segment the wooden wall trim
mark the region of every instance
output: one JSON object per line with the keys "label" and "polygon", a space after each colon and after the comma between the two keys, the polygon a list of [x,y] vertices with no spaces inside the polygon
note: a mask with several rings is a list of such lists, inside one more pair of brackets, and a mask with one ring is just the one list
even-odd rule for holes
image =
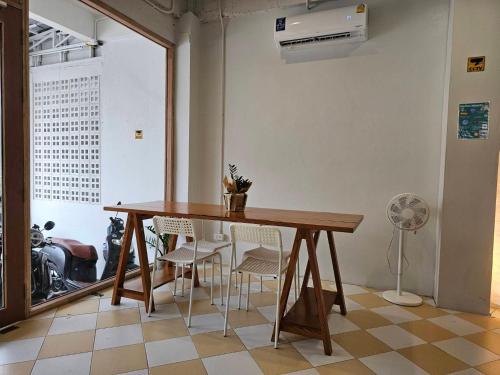
{"label": "wooden wall trim", "polygon": [[174,198],[174,152],[174,91],[175,87],[174,82],[174,48],[167,48],[167,61],[166,65],[167,71],[166,98],[167,103],[166,112],[166,133],[165,135],[166,139],[165,146],[166,154],[165,158],[166,164],[165,171],[166,169],[165,178],[165,201],[172,201]]}
{"label": "wooden wall trim", "polygon": [[112,7],[100,0],[79,0],[83,3],[95,9],[105,15],[147,38],[168,49],[175,47],[175,44],[164,37],[153,31]]}

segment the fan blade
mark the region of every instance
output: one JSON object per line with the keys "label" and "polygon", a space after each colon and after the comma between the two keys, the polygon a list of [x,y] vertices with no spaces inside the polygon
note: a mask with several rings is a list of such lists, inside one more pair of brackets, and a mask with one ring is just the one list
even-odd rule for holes
{"label": "fan blade", "polygon": [[397,214],[400,214],[402,210],[401,209],[400,207],[393,203],[392,205],[391,203],[390,211]]}
{"label": "fan blade", "polygon": [[403,208],[407,206],[407,196],[402,196],[398,199],[399,205],[402,209]]}
{"label": "fan blade", "polygon": [[408,207],[412,208],[417,205],[421,203],[421,201],[420,200],[416,198],[412,198],[412,200],[408,203]]}

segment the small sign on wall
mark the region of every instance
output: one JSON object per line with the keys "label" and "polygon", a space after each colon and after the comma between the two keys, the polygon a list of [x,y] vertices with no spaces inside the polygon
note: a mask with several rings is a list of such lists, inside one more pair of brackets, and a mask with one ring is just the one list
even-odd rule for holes
{"label": "small sign on wall", "polygon": [[479,56],[475,57],[470,57],[468,58],[467,67],[467,72],[481,72],[485,70],[485,56]]}
{"label": "small sign on wall", "polygon": [[483,102],[481,103],[465,103],[459,105],[458,135],[458,139],[487,139],[489,132],[489,112],[490,102]]}
{"label": "small sign on wall", "polygon": [[142,140],[143,138],[143,131],[141,130],[135,130],[135,139],[138,140]]}

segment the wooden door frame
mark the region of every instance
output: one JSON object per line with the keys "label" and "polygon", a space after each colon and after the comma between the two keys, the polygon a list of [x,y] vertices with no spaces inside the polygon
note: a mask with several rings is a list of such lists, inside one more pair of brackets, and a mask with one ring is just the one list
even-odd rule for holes
{"label": "wooden door frame", "polygon": [[[174,64],[175,44],[164,37],[135,21],[126,15],[100,0],[79,0],[79,1],[163,47],[166,49],[166,83],[165,134],[165,177],[164,198],[167,202],[173,200],[174,184]],[[29,43],[28,34],[25,30],[25,63],[24,85],[26,94],[25,99],[25,127],[27,134],[25,141],[25,155],[27,174],[25,190],[27,194],[26,207],[26,239],[30,226],[30,171],[30,142],[29,138],[30,130],[29,115],[30,111],[29,86],[29,58],[28,49]],[[28,293],[26,300],[26,316],[34,315],[64,304],[95,292],[106,287],[113,285],[114,278],[103,281],[99,281],[92,285],[35,307],[31,307],[31,300]],[[31,259],[27,256],[25,272],[26,293],[30,292],[30,279]],[[24,14],[25,29],[28,30],[29,10],[28,0],[24,0]],[[127,273],[127,278],[139,275],[138,270]],[[28,255],[28,242],[25,248]]]}
{"label": "wooden door frame", "polygon": [[3,241],[4,271],[4,288],[5,306],[0,311],[0,327],[10,324],[26,317],[26,295],[25,274],[27,259],[26,249],[28,244],[27,225],[26,214],[28,210],[26,206],[26,169],[29,165],[25,158],[26,121],[25,106],[26,91],[25,87],[26,81],[24,75],[27,60],[25,56],[25,45],[23,34],[26,29],[26,25],[24,21],[24,10],[19,1],[9,0],[5,8],[0,10],[5,17],[1,30],[3,34],[2,62],[3,66],[1,83],[2,87],[2,150],[3,155],[2,160]]}

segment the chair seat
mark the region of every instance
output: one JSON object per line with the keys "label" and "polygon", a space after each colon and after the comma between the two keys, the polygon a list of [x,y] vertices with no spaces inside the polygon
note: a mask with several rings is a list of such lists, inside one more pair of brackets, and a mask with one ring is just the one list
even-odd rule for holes
{"label": "chair seat", "polygon": [[[168,261],[176,263],[183,263],[187,264],[192,263],[194,256],[194,250],[189,249],[184,247],[181,247],[158,258],[159,259]],[[213,252],[201,251],[197,251],[197,255],[196,260],[197,262],[214,256],[219,253]]]}
{"label": "chair seat", "polygon": [[[250,257],[258,260],[277,263],[279,260],[279,251],[269,249],[262,247],[256,247],[258,248],[251,249],[244,252],[242,256],[242,261],[244,261]],[[283,251],[283,263],[286,263],[291,253],[290,251]]]}
{"label": "chair seat", "polygon": [[[239,272],[244,272],[262,275],[278,275],[279,269],[278,270],[279,263],[276,261],[269,261],[253,258],[248,256],[235,270]],[[283,264],[282,273],[284,273],[287,268],[287,264]]]}
{"label": "chair seat", "polygon": [[[231,245],[231,243],[229,242],[215,242],[203,240],[199,240],[198,243],[198,251],[212,252],[220,250],[227,247]],[[180,246],[194,251],[194,242],[187,242],[183,244]]]}

